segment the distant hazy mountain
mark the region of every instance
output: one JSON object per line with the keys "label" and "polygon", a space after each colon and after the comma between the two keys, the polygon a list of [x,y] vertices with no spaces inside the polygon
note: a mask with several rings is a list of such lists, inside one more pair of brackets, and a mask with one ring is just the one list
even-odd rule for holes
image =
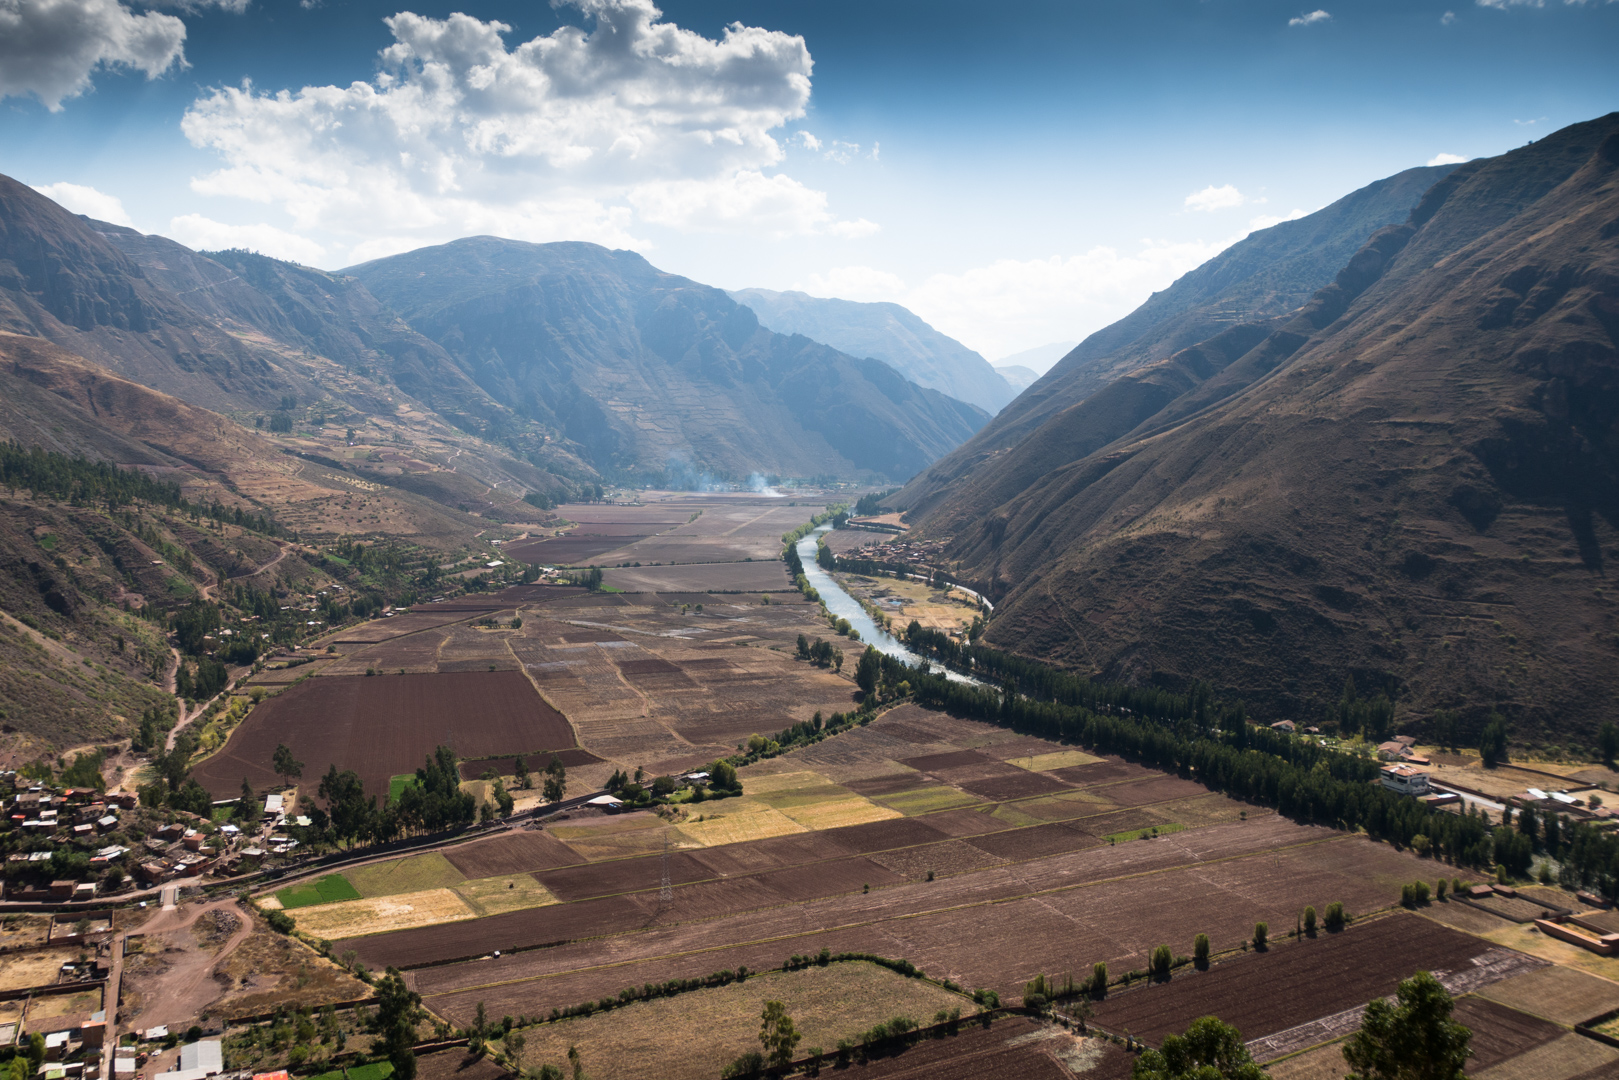
{"label": "distant hazy mountain", "polygon": [[418,330],[438,342],[490,397],[525,416],[560,428],[601,469],[653,478],[674,463],[736,476],[758,471],[798,476],[835,475],[905,480],[978,430],[989,417],[985,411],[910,381],[879,359],[857,359],[811,339],[773,333],[722,291],[658,270],[637,254],[584,243],[534,244],[478,236],[363,264],[346,271]]}
{"label": "distant hazy mountain", "polygon": [[1021,366],[1032,370],[1039,374],[1043,374],[1077,345],[1076,341],[1063,341],[1046,344],[1003,357],[994,362],[997,369],[1009,366]]}
{"label": "distant hazy mountain", "polygon": [[[1387,691],[1413,731],[1439,708],[1458,710],[1465,733],[1499,710],[1520,742],[1592,745],[1619,692],[1613,596],[1604,591],[1619,543],[1619,113],[1556,132],[1500,157],[1472,161],[1444,174],[1396,224],[1357,218],[1369,235],[1307,302],[1276,314],[1252,287],[1228,296],[1235,322],[1048,415],[1011,448],[984,457],[947,484],[932,471],[909,487],[942,493],[912,518],[924,537],[945,538],[956,569],[998,601],[988,642],[1108,677],[1174,687],[1205,679],[1267,718],[1325,719],[1351,675],[1362,694]],[[1276,262],[1267,268],[1250,248],[1245,271],[1276,296],[1293,289],[1315,257],[1268,242]],[[1073,353],[1014,406],[1079,375]],[[1132,340],[1179,340],[1163,323],[1133,316]],[[1222,268],[1213,262],[1187,277],[1204,281]],[[1292,223],[1321,236],[1321,223]]]}
{"label": "distant hazy mountain", "polygon": [[[977,468],[1034,433],[1043,424],[1119,378],[1209,338],[1235,323],[1252,323],[1293,311],[1329,282],[1377,228],[1402,221],[1427,190],[1456,166],[1410,169],[1367,186],[1310,215],[1255,232],[1154,295],[1127,317],[1093,334],[1068,353],[972,439],[917,478],[890,502],[908,510],[925,510],[949,492],[957,493]],[[1069,461],[1090,451],[1089,443],[1067,449]]]}
{"label": "distant hazy mountain", "polygon": [[1015,397],[1017,392],[981,355],[939,331],[906,308],[893,303],[862,303],[839,299],[819,299],[798,291],[778,292],[761,289],[730,291],[731,298],[753,309],[762,325],[781,334],[799,334],[854,356],[873,357],[889,364],[911,381],[981,407],[994,414]]}
{"label": "distant hazy mountain", "polygon": [[1019,365],[996,364],[995,369],[1012,387],[1015,393],[1020,393],[1039,379],[1040,373],[1030,368]]}

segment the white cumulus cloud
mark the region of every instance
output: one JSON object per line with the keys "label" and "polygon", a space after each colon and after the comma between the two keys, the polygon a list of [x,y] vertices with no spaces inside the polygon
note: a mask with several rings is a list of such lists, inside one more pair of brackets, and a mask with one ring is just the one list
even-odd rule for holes
{"label": "white cumulus cloud", "polygon": [[1183,204],[1188,210],[1209,212],[1239,207],[1250,201],[1263,202],[1264,200],[1249,200],[1233,185],[1228,184],[1217,187],[1211,186],[1186,196]]}
{"label": "white cumulus cloud", "polygon": [[1448,26],[1454,23],[1457,17],[1453,11],[1448,10],[1443,13],[1440,20],[1443,25]]}
{"label": "white cumulus cloud", "polygon": [[176,66],[184,66],[183,45],[187,30],[177,17],[156,12],[136,13],[117,0],[0,0],[0,99],[33,95],[52,112],[61,110],[63,101],[89,90],[96,69],[121,67],[139,70],[152,80]]}
{"label": "white cumulus cloud", "polygon": [[1466,162],[1468,160],[1465,156],[1442,152],[1437,154],[1426,162],[1426,165],[1430,167],[1448,164],[1457,164]]}
{"label": "white cumulus cloud", "polygon": [[34,189],[70,211],[113,224],[133,228],[133,223],[118,197],[101,192],[93,187],[65,182],[47,185],[35,185]]}
{"label": "white cumulus cloud", "polygon": [[807,130],[800,130],[795,132],[793,137],[797,139],[804,148],[811,151],[819,151],[822,147],[822,141]]}
{"label": "white cumulus cloud", "polygon": [[172,218],[166,236],[194,250],[216,251],[231,248],[245,248],[279,259],[308,264],[318,264],[325,253],[320,245],[290,232],[267,224],[233,225],[217,222],[196,213]]}
{"label": "white cumulus cloud", "polygon": [[1320,9],[1315,10],[1289,19],[1288,26],[1293,27],[1308,26],[1332,20],[1332,16],[1327,11]]}
{"label": "white cumulus cloud", "polygon": [[[632,233],[637,221],[688,230],[751,230],[764,235],[843,232],[824,195],[772,170],[786,157],[773,131],[803,116],[810,96],[812,60],[802,37],[733,23],[715,40],[665,21],[650,0],[570,0],[594,26],[569,26],[508,48],[507,25],[456,13],[439,20],[405,12],[385,20],[396,41],[381,53],[381,71],[369,81],[265,93],[248,84],[214,90],[191,105],[181,125],[193,144],[219,152],[225,167],[192,182],[199,193],[245,197],[285,208],[297,230],[360,253],[397,250],[481,231],[534,241],[584,239],[619,246],[647,246]],[[794,135],[805,148],[820,149],[813,134]]]}

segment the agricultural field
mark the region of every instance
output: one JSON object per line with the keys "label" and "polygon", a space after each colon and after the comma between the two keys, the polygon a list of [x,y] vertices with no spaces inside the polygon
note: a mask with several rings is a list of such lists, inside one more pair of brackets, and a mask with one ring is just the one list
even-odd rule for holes
{"label": "agricultural field", "polygon": [[438,744],[451,745],[462,757],[573,747],[574,734],[565,717],[548,704],[521,673],[499,671],[368,677],[313,677],[263,701],[239,727],[222,749],[196,766],[193,775],[219,799],[236,795],[244,777],[259,790],[280,785],[270,765],[275,747],[284,742],[302,763],[306,783],[324,774],[331,765],[358,772],[368,793],[384,794],[393,775],[415,771]]}
{"label": "agricultural field", "polygon": [[1088,1080],[1128,1080],[1135,1056],[1103,1038],[1077,1036],[1061,1026],[1041,1023],[1020,1016],[999,1020],[989,1027],[963,1025],[958,1034],[922,1043],[896,1056],[882,1058],[851,1068],[848,1072],[865,1080],[1068,1080],[1075,1076]]}
{"label": "agricultural field", "polygon": [[[832,1051],[840,1039],[855,1038],[879,1019],[905,1016],[929,1024],[938,1012],[958,1010],[967,1017],[976,1010],[972,1000],[924,980],[910,979],[869,962],[851,961],[800,970],[751,976],[745,981],[632,1004],[608,1013],[529,1026],[523,1030],[526,1043],[522,1064],[530,1071],[547,1064],[566,1066],[568,1048],[577,1046],[588,1075],[599,1080],[641,1080],[652,1075],[672,1080],[710,1080],[739,1055],[757,1048],[761,1010],[766,1000],[781,1000],[803,1036],[799,1054],[816,1045]],[[675,1032],[701,1032],[701,1038],[679,1038]]]}
{"label": "agricultural field", "polygon": [[1569,1027],[1619,1007],[1619,984],[1564,966],[1550,965],[1492,985],[1479,991],[1480,995],[1511,1008]]}
{"label": "agricultural field", "polygon": [[[646,592],[664,595],[681,595],[681,602],[711,602],[717,597],[701,595],[711,593],[737,593],[776,594],[795,591],[779,558],[752,562],[700,563],[604,569],[604,580],[607,585],[625,592]],[[692,600],[685,599],[688,594],[697,594]]]}
{"label": "agricultural field", "polygon": [[[1217,951],[1237,949],[1259,919],[1287,928],[1304,905],[1341,901],[1357,915],[1385,909],[1398,899],[1400,884],[1424,875],[1419,859],[1360,838],[1296,824],[1206,791],[1199,785],[1110,758],[1069,765],[1070,748],[906,706],[854,731],[743,770],[745,797],[682,807],[672,815],[577,816],[539,833],[525,831],[461,848],[508,873],[527,871],[560,903],[404,932],[366,934],[335,943],[372,966],[401,965],[434,1011],[462,1023],[482,1000],[494,1015],[543,1012],[651,981],[700,976],[721,968],[772,969],[791,953],[867,952],[910,959],[931,975],[1013,996],[1036,973],[1082,972],[1101,959],[1117,972],[1145,966],[1147,952],[1164,941],[1187,953],[1195,933],[1209,933]],[[1109,843],[1106,837],[1157,825],[1159,838]],[[657,899],[665,866],[674,889],[668,902]],[[1425,931],[1452,933],[1423,920]]]}
{"label": "agricultural field", "polygon": [[278,891],[275,898],[283,910],[287,910],[340,901],[360,899],[362,894],[341,874],[333,873],[303,884]]}

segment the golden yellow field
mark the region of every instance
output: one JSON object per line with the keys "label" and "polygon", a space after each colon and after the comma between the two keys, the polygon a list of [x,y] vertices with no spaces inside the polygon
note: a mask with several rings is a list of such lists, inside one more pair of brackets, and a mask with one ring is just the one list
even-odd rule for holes
{"label": "golden yellow field", "polygon": [[411,893],[319,905],[299,910],[295,917],[299,929],[318,938],[335,939],[424,926],[476,917],[478,913],[450,888],[438,888]]}
{"label": "golden yellow field", "polygon": [[454,889],[480,916],[485,916],[557,903],[558,899],[528,873],[506,876],[468,881]]}
{"label": "golden yellow field", "polygon": [[[756,803],[722,814],[710,812],[703,815],[704,821],[686,821],[676,829],[677,834],[698,845],[713,846],[809,831],[806,827],[771,807]],[[744,799],[725,801],[743,803]]]}

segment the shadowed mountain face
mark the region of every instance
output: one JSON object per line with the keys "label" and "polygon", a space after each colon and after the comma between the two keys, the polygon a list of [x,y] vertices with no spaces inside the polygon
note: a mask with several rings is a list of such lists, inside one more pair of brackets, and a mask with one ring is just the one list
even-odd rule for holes
{"label": "shadowed mountain face", "polygon": [[563,430],[601,468],[648,477],[683,468],[740,476],[756,471],[802,476],[833,474],[905,480],[979,430],[987,413],[905,379],[881,361],[856,359],[806,338],[773,333],[723,292],[658,270],[636,254],[582,243],[530,244],[479,236],[356,266],[346,271],[418,330],[442,345],[487,394],[523,415]]}
{"label": "shadowed mountain face", "polygon": [[1425,192],[1455,166],[1412,169],[1369,185],[1308,216],[1256,232],[1157,293],[1133,313],[1087,338],[996,416],[978,435],[932,468],[894,501],[908,510],[926,510],[992,456],[1022,441],[1048,420],[1124,376],[1207,339],[1237,323],[1262,321],[1291,313],[1329,282],[1377,228],[1403,221]]}
{"label": "shadowed mountain face", "polygon": [[995,413],[1017,396],[1009,382],[978,353],[942,333],[904,307],[890,303],[862,303],[845,300],[815,298],[799,291],[777,292],[761,289],[730,291],[731,298],[750,307],[767,328],[783,334],[800,334],[853,356],[871,357],[884,361],[912,381]]}
{"label": "shadowed mountain face", "polygon": [[1564,130],[1504,156],[1459,166],[1434,185],[1403,223],[1380,229],[1296,313],[1234,324],[1061,410],[916,516],[925,533],[951,536],[951,556],[1001,602],[988,634],[992,644],[1132,681],[1203,679],[1235,692],[1264,714],[1316,720],[1352,674],[1358,686],[1389,689],[1404,717],[1420,721],[1438,707],[1457,707],[1472,724],[1497,707],[1516,723],[1515,738],[1590,741],[1619,689],[1619,611],[1607,580],[1619,552],[1619,114]]}
{"label": "shadowed mountain face", "polygon": [[[307,403],[329,395],[363,412],[395,412],[387,383],[409,393],[457,427],[476,432],[511,427],[511,413],[488,398],[437,346],[387,311],[360,284],[316,270],[244,252],[198,253],[164,238],[74,215],[34,190],[0,176],[0,331],[43,337],[138,383],[214,410],[270,409],[288,395]],[[357,381],[340,377],[356,370],[377,378]]]}

